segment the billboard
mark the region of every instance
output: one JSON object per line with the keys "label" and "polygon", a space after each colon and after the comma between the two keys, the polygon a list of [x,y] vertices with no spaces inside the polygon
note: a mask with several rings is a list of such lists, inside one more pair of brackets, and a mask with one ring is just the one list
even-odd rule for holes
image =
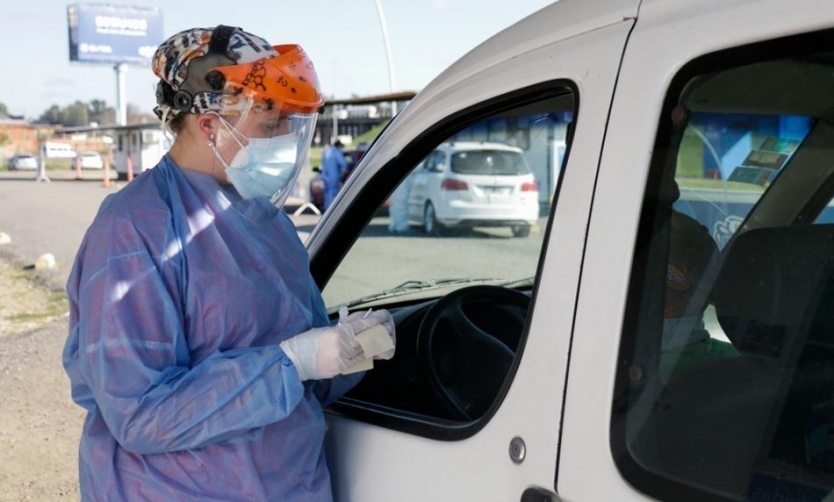
{"label": "billboard", "polygon": [[156,48],[163,40],[162,14],[158,8],[152,8],[79,3],[68,6],[69,46],[70,61],[95,63],[148,65]]}

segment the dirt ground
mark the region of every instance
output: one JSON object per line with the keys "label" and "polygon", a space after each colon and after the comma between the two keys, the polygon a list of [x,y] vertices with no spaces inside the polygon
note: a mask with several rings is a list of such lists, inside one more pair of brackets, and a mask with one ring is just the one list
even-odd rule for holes
{"label": "dirt ground", "polygon": [[63,292],[38,279],[38,273],[0,259],[0,400],[0,501],[45,500],[76,500],[80,498],[77,482],[77,448],[85,412],[71,401],[68,379],[61,366],[61,353],[67,333],[67,301]]}

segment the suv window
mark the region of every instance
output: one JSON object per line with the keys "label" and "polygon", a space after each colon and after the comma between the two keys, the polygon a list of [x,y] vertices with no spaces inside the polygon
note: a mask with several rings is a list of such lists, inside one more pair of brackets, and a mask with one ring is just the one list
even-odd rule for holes
{"label": "suv window", "polygon": [[524,162],[522,151],[517,152],[494,150],[474,150],[454,153],[451,158],[451,171],[460,174],[491,175],[516,175],[530,172]]}
{"label": "suv window", "polygon": [[[538,101],[517,97],[522,106],[504,105],[498,110],[486,103],[478,114],[485,118],[466,128],[449,126],[447,135],[424,147],[425,157],[410,160],[402,180],[364,228],[322,291],[331,314],[345,304],[352,310],[386,307],[393,310],[397,324],[397,355],[392,361],[379,361],[341,404],[361,402],[357,409],[382,409],[388,418],[378,423],[423,435],[461,438],[476,428],[449,427],[455,424],[472,424],[481,419],[496,400],[516,358],[523,349],[522,335],[551,210],[562,170],[562,152],[555,147],[569,142],[568,128],[576,102],[572,89],[555,85],[547,91],[554,97]],[[497,118],[524,125],[513,132],[529,138],[524,149],[508,145],[516,139],[511,134],[489,151],[467,150],[464,156],[449,145],[496,143],[486,125]],[[470,173],[486,173],[476,177],[459,176],[447,169],[429,170],[432,165],[440,167],[449,160]],[[511,178],[500,174],[511,169],[522,173]],[[473,302],[463,295],[483,295]],[[389,419],[392,412],[399,415],[399,421]],[[446,305],[457,313],[447,315]],[[464,123],[472,124],[471,114]]]}
{"label": "suv window", "polygon": [[834,248],[834,225],[820,220],[834,194],[834,129],[829,120],[834,84],[834,55],[794,40],[774,59],[727,68],[726,62],[769,52],[729,52],[714,56],[722,70],[695,74],[692,68],[709,67],[709,57],[685,68],[673,85],[664,112],[635,255],[631,292],[621,347],[621,369],[617,381],[612,423],[612,449],[621,471],[632,484],[651,495],[666,500],[829,500],[834,486]]}

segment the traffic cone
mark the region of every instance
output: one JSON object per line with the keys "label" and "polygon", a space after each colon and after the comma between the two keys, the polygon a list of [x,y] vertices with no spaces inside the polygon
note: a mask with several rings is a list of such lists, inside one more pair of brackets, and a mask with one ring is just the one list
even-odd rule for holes
{"label": "traffic cone", "polygon": [[80,155],[75,158],[76,177],[75,175],[75,180],[79,180],[83,179],[83,177],[81,167],[81,159]]}
{"label": "traffic cone", "polygon": [[108,155],[104,157],[104,172],[103,185],[106,189],[110,187],[110,156]]}
{"label": "traffic cone", "polygon": [[126,160],[127,176],[127,180],[128,182],[132,181],[133,177],[134,177],[133,170],[133,164],[132,159],[129,155]]}

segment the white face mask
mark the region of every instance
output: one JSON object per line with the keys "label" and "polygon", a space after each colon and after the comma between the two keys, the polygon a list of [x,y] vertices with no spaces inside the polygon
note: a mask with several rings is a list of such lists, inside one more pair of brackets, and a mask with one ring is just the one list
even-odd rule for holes
{"label": "white face mask", "polygon": [[231,132],[234,139],[241,147],[228,165],[214,148],[214,153],[224,166],[228,180],[244,199],[253,199],[259,197],[268,197],[277,206],[282,205],[289,194],[289,190],[299,173],[301,166],[297,159],[299,136],[293,133],[267,138],[248,138],[248,144],[244,146],[236,137],[236,135],[244,136],[221,118],[221,122]]}

